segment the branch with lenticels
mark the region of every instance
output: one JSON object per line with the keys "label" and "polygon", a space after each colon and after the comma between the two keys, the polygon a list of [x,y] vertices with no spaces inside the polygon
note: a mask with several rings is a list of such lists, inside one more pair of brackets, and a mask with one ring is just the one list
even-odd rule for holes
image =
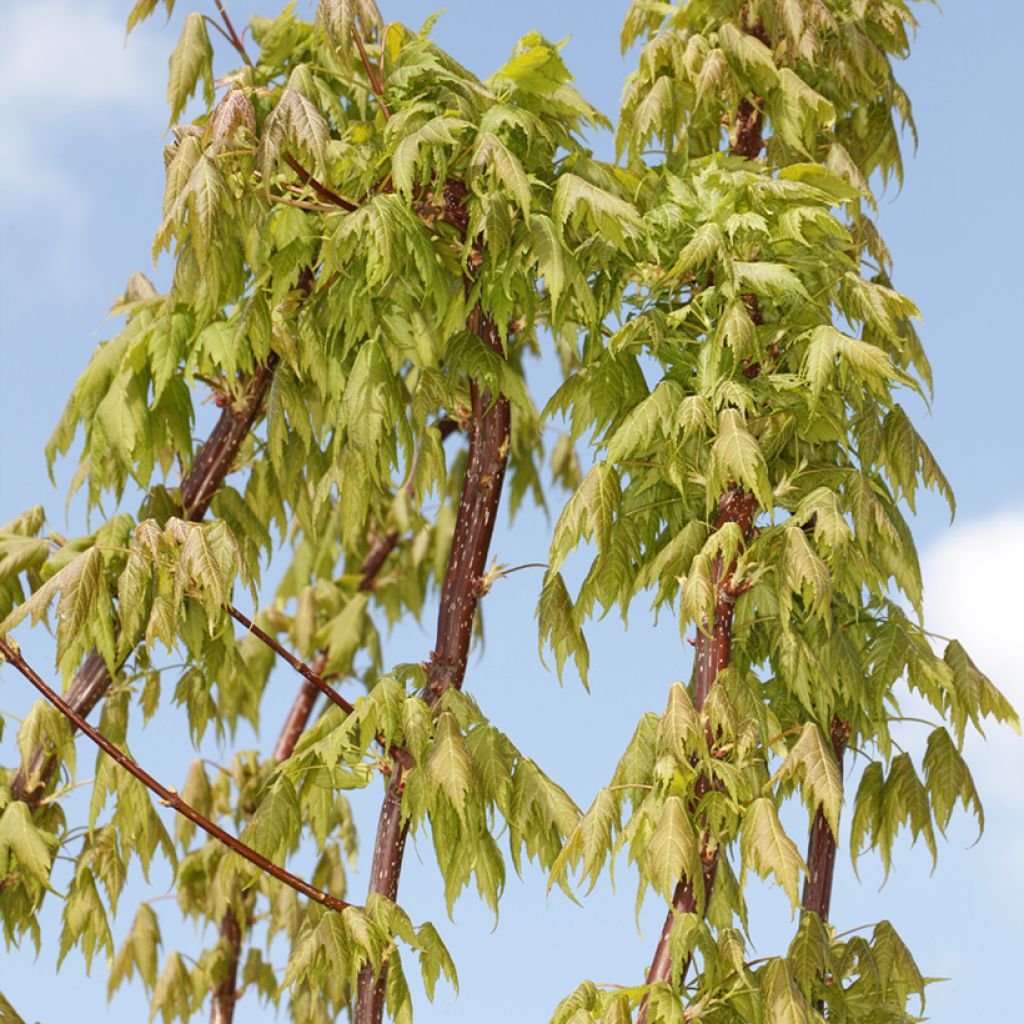
{"label": "branch with lenticels", "polygon": [[[469,450],[456,521],[440,596],[435,647],[427,663],[423,698],[432,710],[448,688],[461,688],[465,675],[473,621],[477,609],[508,458],[512,412],[506,396],[495,397],[470,380]],[[396,900],[408,827],[400,812],[408,763],[396,750],[379,818],[371,869],[369,892]],[[364,965],[359,974],[353,1024],[381,1024],[388,968],[384,964],[378,974],[371,965]],[[497,325],[478,306],[471,312],[467,326],[494,352],[505,357]],[[444,185],[445,212],[464,233],[460,187],[452,182]]]}

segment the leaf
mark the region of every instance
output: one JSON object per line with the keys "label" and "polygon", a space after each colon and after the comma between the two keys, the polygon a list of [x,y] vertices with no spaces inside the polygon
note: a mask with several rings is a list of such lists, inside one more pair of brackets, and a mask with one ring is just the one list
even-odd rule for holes
{"label": "leaf", "polygon": [[495,179],[506,189],[520,208],[524,217],[528,218],[530,214],[531,198],[530,185],[525,171],[519,160],[499,137],[490,132],[480,132],[477,137],[470,163],[471,170],[479,172],[489,167],[493,170]]}
{"label": "leaf", "polygon": [[719,225],[712,221],[701,226],[683,248],[667,274],[672,278],[679,278],[708,266],[724,256],[726,252],[725,238]]}
{"label": "leaf", "polygon": [[802,777],[806,791],[805,802],[812,812],[820,805],[834,837],[838,840],[838,821],[843,798],[843,788],[841,771],[833,750],[819,726],[812,722],[806,722],[797,741],[789,751],[778,773],[782,777]]}
{"label": "leaf", "polygon": [[725,21],[718,27],[718,40],[726,55],[734,65],[742,69],[749,77],[751,82],[762,89],[770,88],[778,81],[778,74],[771,50],[757,37],[741,30],[731,22]]}
{"label": "leaf", "polygon": [[[712,451],[717,479],[723,491],[729,480],[741,485],[753,493],[762,509],[769,510],[773,505],[772,489],[769,482],[766,462],[760,446],[747,429],[742,415],[737,409],[727,408],[720,412],[718,434],[713,444]],[[709,497],[718,497],[709,491]]]}
{"label": "leaf", "polygon": [[666,379],[658,383],[652,392],[633,409],[608,441],[607,458],[610,463],[618,463],[628,456],[643,453],[649,450],[658,435],[671,437],[672,426],[679,416],[684,399],[683,389],[674,381]]}
{"label": "leaf", "polygon": [[460,118],[444,115],[431,119],[418,129],[402,138],[394,150],[391,162],[391,172],[395,187],[400,194],[412,196],[413,187],[417,180],[424,180],[425,173],[419,168],[420,152],[423,147],[453,147],[459,143],[455,133],[463,131],[471,126],[468,122]]}
{"label": "leaf", "polygon": [[550,572],[556,572],[569,552],[575,548],[581,540],[595,538],[599,549],[605,548],[609,540],[615,513],[620,501],[620,484],[616,471],[603,461],[592,468],[565,507],[556,525],[552,539]]}
{"label": "leaf", "polygon": [[668,703],[659,727],[659,741],[677,760],[681,766],[688,763],[696,743],[702,735],[700,720],[685,686],[677,682],[670,687]]}
{"label": "leaf", "polygon": [[633,241],[641,235],[643,224],[635,207],[625,200],[573,174],[564,174],[559,177],[555,190],[552,213],[555,222],[562,227],[569,221],[582,221],[591,233],[603,237],[621,251],[629,252]]}
{"label": "leaf", "polygon": [[810,384],[813,396],[818,397],[830,382],[834,373],[836,356],[842,356],[864,382],[871,387],[887,379],[896,379],[896,371],[888,355],[881,349],[867,342],[857,340],[843,334],[830,325],[823,325],[808,333],[809,342],[802,370],[803,374]]}
{"label": "leaf", "polygon": [[460,730],[453,714],[449,711],[443,711],[438,715],[431,752],[426,765],[427,776],[445,795],[461,820],[465,821],[466,799],[473,785],[472,763]]}
{"label": "leaf", "polygon": [[972,805],[979,827],[979,837],[984,828],[984,811],[970,771],[945,728],[937,728],[929,736],[923,764],[926,785],[936,823],[944,835],[958,798],[966,811]]}
{"label": "leaf", "polygon": [[809,297],[801,280],[791,269],[779,263],[760,261],[754,262],[734,261],[732,265],[740,291],[752,292],[760,296],[765,296],[780,302],[797,298],[808,299]]}
{"label": "leaf", "polygon": [[665,802],[654,830],[649,839],[646,850],[646,870],[658,892],[668,900],[672,900],[675,888],[682,878],[694,879],[699,875],[698,839],[681,799],[677,796],[670,796]]}
{"label": "leaf", "polygon": [[529,218],[531,247],[531,252],[537,262],[538,269],[544,280],[552,304],[552,317],[556,316],[559,302],[566,280],[566,255],[559,230],[549,216],[535,213]]}
{"label": "leaf", "polygon": [[751,866],[762,879],[772,874],[789,897],[794,910],[800,904],[799,883],[800,875],[806,868],[796,846],[783,829],[775,805],[769,797],[762,797],[753,801],[743,817],[741,836],[741,851],[745,869]]}
{"label": "leaf", "polygon": [[213,50],[207,32],[205,19],[200,13],[190,13],[185,20],[180,38],[169,59],[169,71],[167,98],[171,106],[170,124],[175,124],[189,99],[195,92],[201,77],[204,84],[204,99],[208,106],[212,103],[214,96],[212,64]]}
{"label": "leaf", "polygon": [[589,665],[589,649],[581,629],[574,618],[572,601],[561,574],[556,571],[546,573],[536,612],[538,623],[538,649],[543,664],[543,653],[545,645],[549,645],[555,657],[558,677],[561,684],[564,664],[571,653],[581,680],[586,688]]}
{"label": "leaf", "polygon": [[784,530],[785,548],[786,583],[793,592],[802,595],[808,609],[824,621],[830,623],[831,578],[828,567],[813,548],[802,528],[798,526],[789,526]]}
{"label": "leaf", "polygon": [[762,992],[765,1008],[765,1024],[812,1024],[811,1012],[806,1000],[795,983],[791,973],[789,964],[785,959],[775,958],[766,965],[762,978]]}
{"label": "leaf", "polygon": [[12,852],[17,859],[17,867],[22,875],[35,883],[34,889],[49,887],[49,874],[53,856],[52,851],[58,844],[56,836],[36,826],[32,820],[28,806],[24,801],[11,800],[0,814],[0,878],[14,872],[14,867],[9,860]]}

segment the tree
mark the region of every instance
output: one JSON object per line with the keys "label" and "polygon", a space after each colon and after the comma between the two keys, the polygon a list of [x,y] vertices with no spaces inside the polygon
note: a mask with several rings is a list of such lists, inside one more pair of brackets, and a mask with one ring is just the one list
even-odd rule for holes
{"label": "tree", "polygon": [[[827,923],[848,746],[872,758],[851,803],[850,852],[876,849],[886,865],[901,827],[934,847],[957,802],[982,812],[960,745],[985,716],[1017,724],[1011,707],[955,641],[939,656],[920,622],[921,578],[904,512],[922,484],[953,496],[898,397],[931,384],[910,301],[892,288],[888,254],[873,222],[872,182],[900,175],[899,126],[913,123],[891,63],[908,52],[910,4],[801,0],[631,5],[622,44],[643,43],[622,107],[616,165],[595,161],[581,133],[606,122],[575,90],[556,46],[529,35],[492,79],[480,82],[420,32],[384,23],[372,1],[324,0],[312,25],[287,10],[238,34],[226,10],[188,16],[169,68],[172,124],[199,88],[205,108],[166,148],[167,188],[155,250],[172,252],[176,274],[167,295],[135,275],[119,307],[126,325],[97,351],[77,386],[47,452],[52,462],[84,434],[78,479],[102,525],[74,541],[55,536],[37,507],[2,530],[0,651],[46,697],[18,730],[22,764],[0,796],[0,899],[7,942],[32,934],[58,848],[74,853],[60,947],[112,957],[111,990],[138,972],[165,1022],[203,1012],[229,1022],[243,985],[287,1006],[296,1021],[408,1019],[413,1011],[400,950],[416,956],[427,990],[456,971],[433,924],[414,925],[396,900],[407,833],[430,834],[450,907],[471,881],[496,909],[506,875],[503,832],[515,867],[534,859],[570,892],[577,874],[592,884],[621,849],[668,909],[647,977],[624,991],[583,983],[556,1009],[554,1020],[912,1020],[926,982],[886,921],[867,938],[839,933]],[[664,714],[643,716],[614,776],[585,813],[462,692],[474,622],[503,566],[488,566],[490,536],[508,474],[508,507],[566,488],[537,609],[542,643],[587,676],[586,619],[650,591],[696,646],[692,684],[668,688]],[[304,678],[270,759],[243,752],[223,771],[195,760],[179,793],[149,776],[126,748],[129,720],[156,716],[170,671],[195,740],[256,718],[276,657]],[[115,949],[104,902],[115,911],[129,861],[175,863],[179,906],[219,936],[208,950],[171,953],[158,974],[159,920],[143,903],[125,943]],[[764,961],[749,960],[743,882],[749,871],[775,879],[801,912],[791,947]],[[367,897],[348,902],[344,867],[354,840],[346,791],[374,787],[384,786]],[[385,667],[376,625],[420,613],[439,590],[435,645],[421,664]],[[920,770],[889,736],[901,679],[940,715]],[[56,662],[69,685],[62,699],[24,659],[9,632],[55,606]],[[74,779],[76,731],[101,746],[86,827],[70,828],[60,799]],[[544,347],[558,352],[565,381],[541,413],[526,383],[524,361]],[[288,560],[281,584],[255,623],[237,608],[272,553]],[[192,452],[193,390],[204,386],[223,411],[207,441]],[[787,833],[778,811],[795,794],[808,807],[808,838]],[[258,947],[275,936],[290,950],[283,986]],[[241,67],[214,82],[212,39],[229,46]],[[567,421],[542,473],[541,423]],[[351,704],[331,684],[357,672],[368,693]],[[301,846],[317,848],[312,868],[300,876],[283,865]],[[560,573],[570,559],[591,563],[572,591]],[[138,513],[103,514],[103,501],[124,503],[142,491]],[[172,837],[152,797],[180,813]],[[158,7],[141,0],[128,27]]]}

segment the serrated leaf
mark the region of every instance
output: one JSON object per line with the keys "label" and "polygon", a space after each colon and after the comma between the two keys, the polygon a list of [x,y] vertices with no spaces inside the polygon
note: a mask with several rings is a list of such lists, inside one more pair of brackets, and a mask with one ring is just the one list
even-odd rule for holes
{"label": "serrated leaf", "polygon": [[782,827],[775,805],[770,798],[762,797],[754,801],[744,814],[741,835],[741,851],[745,868],[753,868],[760,877],[767,878],[770,873],[782,887],[789,898],[794,909],[798,907],[800,902],[799,881],[801,873],[806,871],[805,865],[795,845]]}
{"label": "serrated leaf", "polygon": [[812,722],[806,722],[797,741],[789,751],[779,771],[780,776],[801,778],[806,789],[805,802],[812,811],[820,805],[834,837],[838,840],[838,821],[843,798],[842,774],[833,750],[819,726]]}
{"label": "serrated leaf", "polygon": [[582,682],[586,687],[589,664],[589,649],[581,629],[575,619],[572,601],[559,572],[549,572],[545,577],[536,612],[538,623],[538,649],[543,663],[544,645],[549,645],[555,656],[558,678],[561,683],[564,664],[568,657],[572,655]]}
{"label": "serrated leaf", "polygon": [[180,38],[169,59],[169,71],[167,98],[171,106],[170,124],[175,124],[189,99],[195,92],[201,77],[204,87],[204,99],[207,104],[212,103],[214,96],[212,67],[213,51],[207,31],[205,18],[200,13],[191,13],[186,17]]}
{"label": "serrated leaf", "polygon": [[646,871],[658,892],[671,902],[677,885],[683,877],[691,878],[696,877],[695,865],[698,861],[698,839],[681,799],[671,795],[665,802],[646,848]]}

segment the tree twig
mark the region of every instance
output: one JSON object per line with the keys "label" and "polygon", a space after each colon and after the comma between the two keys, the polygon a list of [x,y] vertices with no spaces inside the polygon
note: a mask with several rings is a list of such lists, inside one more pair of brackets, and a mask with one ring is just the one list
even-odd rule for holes
{"label": "tree twig", "polygon": [[234,606],[226,605],[226,609],[233,618],[302,676],[314,687],[326,696],[335,704],[348,714],[354,712],[354,706],[341,696],[312,669],[286,649]]}
{"label": "tree twig", "polygon": [[227,37],[247,65],[252,67],[253,63],[248,54],[241,38],[237,33],[223,5],[222,0],[214,0],[216,6],[224,23]]}
{"label": "tree twig", "polygon": [[[465,674],[473,620],[482,593],[480,583],[484,573],[507,464],[512,413],[506,396],[498,396],[496,402],[471,379],[470,445],[458,511],[441,592],[435,646],[426,665],[426,686],[421,696],[433,711],[448,688],[461,688]],[[371,868],[369,892],[396,900],[409,822],[402,819],[402,799],[408,767],[399,750],[392,750],[393,764],[378,822]],[[387,981],[387,964],[378,971],[368,963],[359,971],[353,1024],[381,1024]],[[503,348],[495,322],[478,306],[471,312],[467,326],[493,351],[503,357]],[[449,182],[445,191],[456,192]],[[459,208],[452,210],[458,222]],[[468,293],[472,281],[465,282]]]}
{"label": "tree twig", "polygon": [[377,98],[381,109],[386,119],[390,118],[391,112],[384,98],[383,80],[378,71],[374,69],[369,59],[361,36],[357,28],[353,26],[352,31],[362,62],[370,83],[371,89]]}
{"label": "tree twig", "polygon": [[276,865],[204,816],[183,800],[174,789],[164,786],[95,729],[61,697],[46,684],[24,659],[19,650],[11,646],[8,640],[0,638],[0,654],[79,730],[116,762],[160,798],[161,802],[189,820],[253,865],[315,902],[340,912],[351,905],[315,887],[283,868]]}
{"label": "tree twig", "polygon": [[305,184],[309,185],[320,198],[348,212],[353,212],[358,209],[357,205],[345,199],[323,184],[290,153],[285,153],[284,158],[285,162],[291,167]]}

